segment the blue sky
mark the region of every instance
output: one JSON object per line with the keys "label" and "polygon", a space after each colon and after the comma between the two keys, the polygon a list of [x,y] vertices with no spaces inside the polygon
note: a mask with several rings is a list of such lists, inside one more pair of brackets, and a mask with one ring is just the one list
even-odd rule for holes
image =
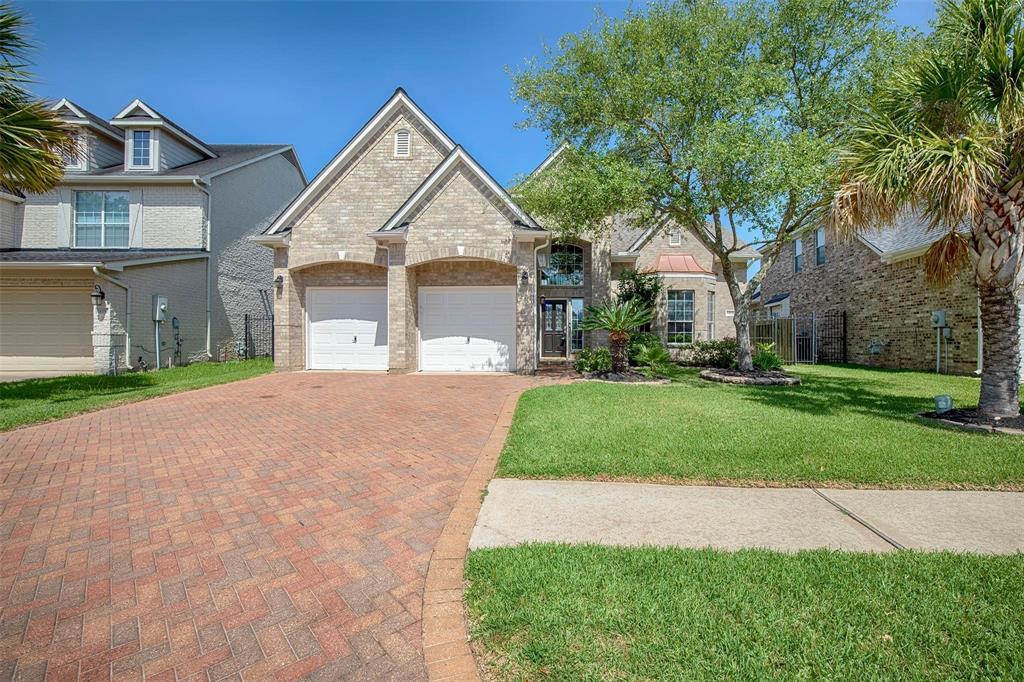
{"label": "blue sky", "polygon": [[[312,178],[400,85],[458,142],[468,149],[501,183],[533,168],[547,153],[548,143],[541,132],[516,128],[523,116],[521,106],[512,101],[506,66],[520,64],[565,33],[579,30],[591,23],[597,6],[610,15],[621,15],[626,3],[556,2],[396,3],[287,2],[163,3],[22,2],[33,23],[33,36],[39,47],[36,56],[37,94],[49,98],[67,97],[108,119],[135,97],[140,97],[208,143],[293,143],[308,176]],[[931,0],[901,0],[893,15],[899,23],[925,28],[935,12]]]}

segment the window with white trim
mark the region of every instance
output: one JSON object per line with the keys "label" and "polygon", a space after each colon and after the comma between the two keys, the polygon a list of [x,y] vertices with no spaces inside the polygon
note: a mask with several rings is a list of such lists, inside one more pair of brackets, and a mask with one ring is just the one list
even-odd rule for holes
{"label": "window with white trim", "polygon": [[803,248],[802,239],[798,237],[794,242],[794,272],[798,273],[802,270],[803,264]]}
{"label": "window with white trim", "polygon": [[707,329],[708,339],[715,339],[715,292],[710,290],[707,294]]}
{"label": "window with white trim", "polygon": [[394,135],[394,157],[408,157],[410,154],[410,132],[404,129],[397,131]]}
{"label": "window with white trim", "polygon": [[822,265],[826,263],[825,242],[826,244],[825,235],[825,227],[818,227],[815,233],[815,241],[816,265]]}
{"label": "window with white trim", "polygon": [[129,193],[125,191],[76,191],[74,197],[74,210],[73,221],[74,243],[76,248],[127,248],[129,244]]}
{"label": "window with white trim", "polygon": [[147,129],[131,130],[131,145],[130,168],[147,169],[152,168],[152,131]]}
{"label": "window with white trim", "polygon": [[85,148],[84,149],[85,141],[84,136],[80,131],[76,131],[70,134],[70,138],[73,144],[73,149],[63,153],[63,158],[66,170],[84,170]]}
{"label": "window with white trim", "polygon": [[680,246],[682,241],[681,237],[681,233],[678,231],[670,231],[668,237],[668,242],[670,246]]}
{"label": "window with white trim", "polygon": [[694,290],[669,290],[668,294],[667,307],[667,343],[675,345],[682,344],[688,344],[693,342],[694,323]]}

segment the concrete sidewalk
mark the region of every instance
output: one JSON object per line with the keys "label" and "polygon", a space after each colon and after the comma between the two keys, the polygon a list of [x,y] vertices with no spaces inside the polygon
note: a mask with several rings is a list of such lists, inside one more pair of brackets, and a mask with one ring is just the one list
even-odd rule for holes
{"label": "concrete sidewalk", "polygon": [[1003,554],[1024,551],[1024,493],[957,491],[851,490],[799,488],[746,488],[595,482],[495,479],[491,483],[470,542],[470,549],[535,542],[593,543],[615,545],[648,545],[686,547],[711,547],[728,550],[757,547],[788,551],[817,548],[880,552],[901,548]]}

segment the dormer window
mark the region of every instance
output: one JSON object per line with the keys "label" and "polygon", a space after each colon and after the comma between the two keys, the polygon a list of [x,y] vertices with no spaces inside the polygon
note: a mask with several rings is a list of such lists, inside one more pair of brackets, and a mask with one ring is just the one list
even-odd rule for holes
{"label": "dormer window", "polygon": [[400,158],[409,157],[410,153],[410,135],[409,130],[398,130],[394,135],[394,156]]}
{"label": "dormer window", "polygon": [[130,144],[131,142],[130,155],[130,168],[137,169],[152,169],[152,131],[147,129],[131,130]]}

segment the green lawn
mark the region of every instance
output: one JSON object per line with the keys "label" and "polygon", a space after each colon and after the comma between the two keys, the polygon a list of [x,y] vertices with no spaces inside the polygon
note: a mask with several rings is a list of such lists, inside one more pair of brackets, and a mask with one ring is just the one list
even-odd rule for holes
{"label": "green lawn", "polygon": [[467,564],[467,598],[474,646],[494,678],[522,680],[718,679],[1024,679],[1024,555],[1001,557],[906,552],[878,555],[814,551],[788,555],[759,550],[725,553],[706,550],[635,549],[536,545],[471,552]]}
{"label": "green lawn", "polygon": [[81,375],[0,383],[0,432],[20,426],[57,419],[109,406],[258,376],[274,370],[272,361],[264,359],[219,363],[198,363],[189,366],[142,373],[131,373],[115,376]]}
{"label": "green lawn", "polygon": [[914,413],[933,408],[932,396],[949,392],[960,406],[976,404],[979,384],[976,378],[822,365],[793,368],[805,381],[799,387],[743,387],[706,382],[688,370],[671,386],[622,386],[586,382],[532,389],[521,397],[499,466],[498,476],[529,478],[607,478],[667,481],[844,485],[870,487],[966,487],[1024,489],[1024,439],[958,431],[917,422]]}

